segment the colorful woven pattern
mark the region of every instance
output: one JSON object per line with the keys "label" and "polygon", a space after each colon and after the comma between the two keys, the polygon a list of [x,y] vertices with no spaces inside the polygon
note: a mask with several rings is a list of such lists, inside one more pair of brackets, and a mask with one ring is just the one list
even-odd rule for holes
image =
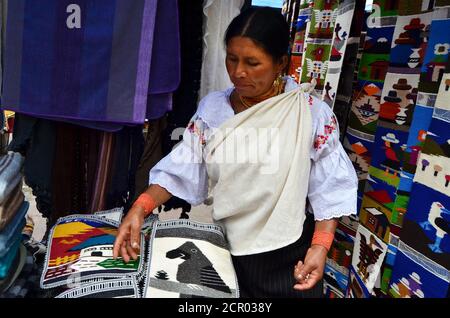
{"label": "colorful woven pattern", "polygon": [[[41,288],[48,288],[65,285],[73,281],[82,282],[91,279],[122,277],[126,275],[137,275],[143,267],[142,257],[126,263],[120,258],[114,261],[112,253],[113,244],[117,233],[118,223],[100,216],[73,215],[58,220],[51,232],[44,270],[41,279]],[[142,235],[141,244],[141,250],[144,250],[144,240]]]}

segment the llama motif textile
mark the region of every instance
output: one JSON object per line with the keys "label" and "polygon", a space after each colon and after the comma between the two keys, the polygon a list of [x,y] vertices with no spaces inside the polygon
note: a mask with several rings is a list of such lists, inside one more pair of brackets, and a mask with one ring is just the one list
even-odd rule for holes
{"label": "llama motif textile", "polygon": [[[143,262],[142,258],[125,263],[121,258],[113,260],[113,246],[117,233],[119,223],[107,218],[101,216],[81,215],[71,215],[71,216],[60,218],[52,229],[49,238],[49,244],[41,280],[41,288],[50,288],[70,285],[71,282],[77,282],[82,283],[92,279],[121,278],[132,276],[137,276],[143,267]],[[141,250],[144,250],[144,240],[141,236]]]}
{"label": "llama motif textile", "polygon": [[144,298],[190,298],[197,297],[220,298],[234,298],[239,296],[237,281],[230,254],[222,231],[220,227],[212,224],[205,224],[184,220],[176,220],[172,221],[156,221],[151,232],[148,255],[148,267],[144,287]]}
{"label": "llama motif textile", "polygon": [[7,20],[2,103],[3,108],[39,117],[97,122],[143,124],[146,115],[150,68],[157,2],[153,0],[138,0],[134,1],[122,0],[43,0],[38,2],[31,0],[15,0],[8,2]]}

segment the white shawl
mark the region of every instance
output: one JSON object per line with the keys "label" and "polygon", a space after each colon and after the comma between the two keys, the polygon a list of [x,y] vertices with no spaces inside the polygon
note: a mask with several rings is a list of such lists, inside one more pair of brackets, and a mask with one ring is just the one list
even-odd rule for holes
{"label": "white shawl", "polygon": [[303,90],[298,88],[262,102],[238,114],[221,125],[208,142],[206,146],[205,157],[210,183],[210,190],[214,200],[213,207],[213,219],[223,226],[233,255],[246,255],[271,251],[288,245],[296,241],[301,236],[305,217],[305,209],[310,169],[310,151],[312,144],[312,116]]}

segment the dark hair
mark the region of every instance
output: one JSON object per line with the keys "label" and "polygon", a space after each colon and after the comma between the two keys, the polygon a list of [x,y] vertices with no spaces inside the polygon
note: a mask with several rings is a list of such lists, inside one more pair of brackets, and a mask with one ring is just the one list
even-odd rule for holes
{"label": "dark hair", "polygon": [[265,7],[251,7],[234,18],[228,27],[225,36],[225,45],[227,45],[232,38],[238,36],[247,37],[253,40],[256,44],[260,46],[269,54],[273,57],[274,61],[280,61],[283,56],[288,54],[288,50],[290,38],[289,33],[289,27],[282,14],[273,8]]}

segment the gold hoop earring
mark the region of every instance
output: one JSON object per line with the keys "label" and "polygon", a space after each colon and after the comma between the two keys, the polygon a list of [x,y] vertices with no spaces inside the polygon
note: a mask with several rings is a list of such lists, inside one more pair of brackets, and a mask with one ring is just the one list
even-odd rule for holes
{"label": "gold hoop earring", "polygon": [[278,75],[276,79],[275,79],[273,83],[273,87],[275,88],[278,93],[280,89],[280,86],[281,88],[283,82],[283,78],[281,74],[279,75]]}

